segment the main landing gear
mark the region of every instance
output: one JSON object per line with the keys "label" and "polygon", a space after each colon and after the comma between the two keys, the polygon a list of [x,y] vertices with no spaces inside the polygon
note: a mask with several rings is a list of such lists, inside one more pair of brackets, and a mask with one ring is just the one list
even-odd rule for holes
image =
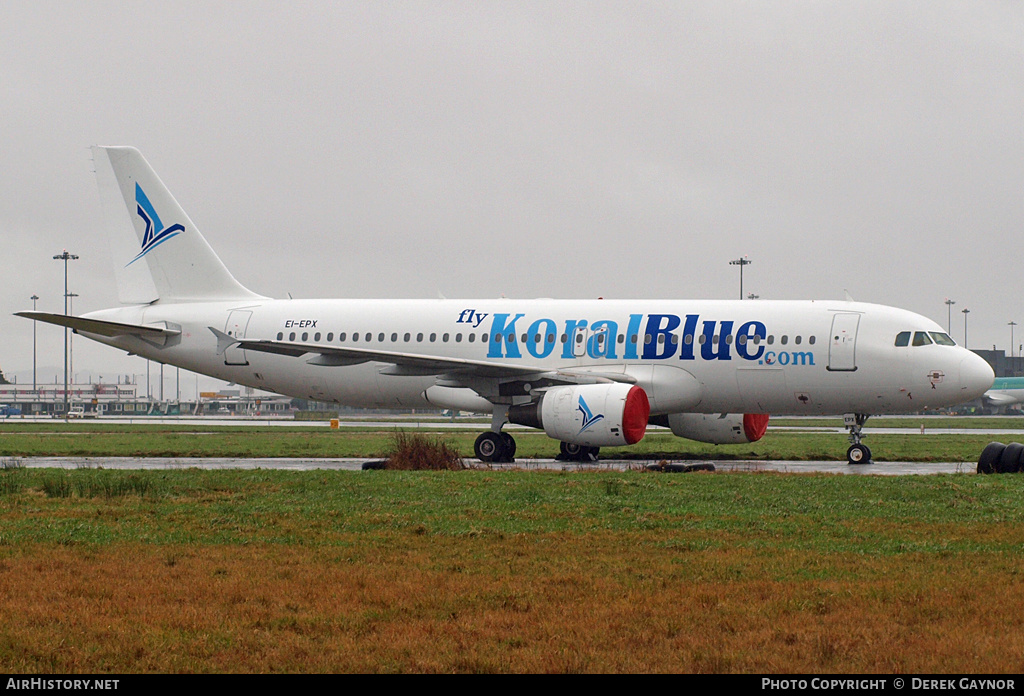
{"label": "main landing gear", "polygon": [[474,454],[481,462],[510,463],[515,462],[516,444],[514,438],[506,433],[489,431],[481,434],[476,440],[474,446]]}
{"label": "main landing gear", "polygon": [[491,431],[481,433],[476,440],[474,446],[474,454],[481,461],[487,463],[511,463],[515,461],[516,443],[512,436],[501,431],[503,427],[508,421],[508,406],[497,408],[491,414]]}
{"label": "main landing gear", "polygon": [[[474,444],[474,455],[481,461],[487,463],[511,463],[515,462],[516,443],[513,437],[500,429],[507,423],[507,410],[496,411],[492,415],[491,430],[480,434]],[[556,459],[562,461],[587,462],[597,462],[600,447],[593,447],[565,442],[560,442],[560,453]]]}
{"label": "main landing gear", "polygon": [[871,452],[869,448],[861,442],[862,438],[862,428],[870,416],[867,414],[844,414],[844,425],[850,430],[849,440],[851,444],[847,451],[847,456],[848,464],[869,464],[873,463],[871,459]]}
{"label": "main landing gear", "polygon": [[563,461],[592,462],[598,461],[599,447],[591,447],[565,442],[560,442],[560,453],[556,459]]}

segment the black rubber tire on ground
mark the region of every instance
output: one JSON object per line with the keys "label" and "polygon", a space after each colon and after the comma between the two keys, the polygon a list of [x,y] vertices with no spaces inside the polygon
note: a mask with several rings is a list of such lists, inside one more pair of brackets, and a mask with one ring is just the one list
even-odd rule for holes
{"label": "black rubber tire on ground", "polygon": [[1000,459],[1006,445],[1000,442],[990,442],[983,450],[979,458],[977,469],[977,473],[982,474],[991,474],[995,472],[995,465]]}
{"label": "black rubber tire on ground", "polygon": [[872,463],[871,458],[871,451],[867,446],[861,443],[851,445],[848,449],[847,454],[848,464],[868,464]]}
{"label": "black rubber tire on ground", "polygon": [[561,460],[574,461],[579,461],[580,454],[584,448],[580,445],[574,443],[560,442],[560,453],[559,457]]}
{"label": "black rubber tire on ground", "polygon": [[597,462],[598,458],[600,447],[590,447],[573,443],[560,442],[560,453],[557,459],[561,461],[590,462]]}
{"label": "black rubber tire on ground", "polygon": [[1022,453],[1024,453],[1024,445],[1017,443],[1010,443],[1005,447],[1000,456],[998,461],[994,464],[995,473],[1020,473],[1020,461]]}
{"label": "black rubber tire on ground", "polygon": [[514,462],[517,446],[514,438],[510,434],[502,432],[501,435],[504,447],[504,456],[501,461],[510,463]]}
{"label": "black rubber tire on ground", "polygon": [[474,454],[480,461],[489,463],[501,461],[501,458],[505,450],[505,445],[501,434],[488,431],[479,435],[474,444]]}

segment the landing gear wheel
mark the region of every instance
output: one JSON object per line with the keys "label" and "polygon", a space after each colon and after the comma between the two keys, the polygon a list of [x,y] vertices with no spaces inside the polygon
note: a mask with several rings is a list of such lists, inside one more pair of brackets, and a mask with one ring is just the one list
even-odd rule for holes
{"label": "landing gear wheel", "polygon": [[593,462],[597,462],[600,447],[589,447],[573,443],[561,442],[559,459],[564,461]]}
{"label": "landing gear wheel", "polygon": [[499,461],[504,449],[504,445],[500,433],[488,432],[480,433],[474,444],[474,451],[475,455],[480,461],[489,463]]}
{"label": "landing gear wheel", "polygon": [[560,452],[559,459],[570,461],[579,461],[579,456],[583,447],[574,443],[560,442]]}
{"label": "landing gear wheel", "polygon": [[873,463],[871,459],[871,452],[869,448],[861,442],[863,435],[863,427],[870,416],[869,414],[844,414],[844,420],[845,426],[850,430],[849,440],[851,444],[847,451],[847,456],[848,464],[869,464]]}
{"label": "landing gear wheel", "polygon": [[871,450],[865,445],[858,443],[850,446],[847,452],[847,459],[849,464],[868,464],[872,463],[871,458]]}
{"label": "landing gear wheel", "polygon": [[502,461],[512,462],[514,461],[516,450],[516,443],[513,437],[505,432],[500,433],[502,438],[504,447],[505,457]]}
{"label": "landing gear wheel", "polygon": [[514,456],[516,449],[516,444],[513,438],[508,434],[489,431],[480,434],[474,443],[474,454],[480,461],[488,463],[495,462],[507,463],[514,461]]}

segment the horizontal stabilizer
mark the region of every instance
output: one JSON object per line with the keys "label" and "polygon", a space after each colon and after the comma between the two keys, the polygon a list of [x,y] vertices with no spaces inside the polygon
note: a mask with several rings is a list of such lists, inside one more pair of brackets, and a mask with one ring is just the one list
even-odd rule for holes
{"label": "horizontal stabilizer", "polygon": [[64,326],[82,332],[109,337],[126,336],[135,336],[151,340],[164,339],[181,334],[180,330],[172,329],[161,326],[138,325],[92,319],[82,317],[33,311],[16,312],[15,315],[55,325]]}

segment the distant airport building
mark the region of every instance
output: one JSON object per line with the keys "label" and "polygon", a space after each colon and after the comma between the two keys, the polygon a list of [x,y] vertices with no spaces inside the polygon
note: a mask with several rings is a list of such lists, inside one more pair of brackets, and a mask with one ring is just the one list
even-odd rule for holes
{"label": "distant airport building", "polygon": [[992,368],[996,378],[1024,376],[1024,356],[1019,355],[1007,356],[1005,351],[993,349],[991,350],[974,350],[972,351],[987,361]]}
{"label": "distant airport building", "polygon": [[[290,416],[295,412],[290,399],[284,396],[255,394],[250,390],[227,389],[216,392],[200,392],[198,399],[177,401],[160,401],[138,395],[136,384],[89,383],[85,384],[70,384],[67,391],[68,417],[198,415],[243,416]],[[25,416],[41,416],[64,417],[65,393],[63,384],[38,384],[35,389],[31,384],[7,384],[0,384],[0,417]]]}

